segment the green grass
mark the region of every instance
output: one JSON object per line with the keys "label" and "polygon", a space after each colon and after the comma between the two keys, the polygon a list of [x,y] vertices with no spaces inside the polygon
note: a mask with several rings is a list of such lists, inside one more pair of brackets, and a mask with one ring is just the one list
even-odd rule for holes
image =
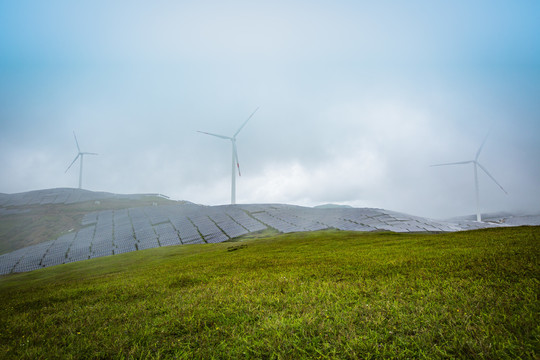
{"label": "green grass", "polygon": [[229,243],[158,248],[0,277],[0,358],[12,359],[159,358],[198,359],[293,359],[424,358],[537,359],[539,344],[539,227],[519,227],[444,234],[361,233],[328,231],[282,235]]}
{"label": "green grass", "polygon": [[27,210],[27,212],[0,216],[0,254],[7,253],[22,248],[58,238],[58,237],[71,231],[76,231],[82,228],[81,222],[85,214],[94,211],[123,209],[131,207],[149,206],[154,203],[163,204],[179,204],[175,202],[159,197],[153,196],[149,196],[142,200],[118,199],[105,199],[96,204],[94,201],[67,205],[63,204],[58,204],[19,206],[13,208],[20,210]]}

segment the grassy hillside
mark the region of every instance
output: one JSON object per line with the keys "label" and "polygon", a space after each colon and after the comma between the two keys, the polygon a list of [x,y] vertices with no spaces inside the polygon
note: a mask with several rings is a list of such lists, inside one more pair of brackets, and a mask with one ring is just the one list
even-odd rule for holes
{"label": "grassy hillside", "polygon": [[68,232],[78,230],[82,227],[81,220],[85,214],[94,211],[123,209],[131,207],[148,206],[154,203],[163,204],[178,203],[159,197],[149,196],[144,200],[114,199],[104,199],[96,203],[92,201],[67,205],[63,204],[58,204],[18,206],[16,209],[24,212],[11,214],[0,216],[0,254],[7,253],[22,248],[50,240],[53,240]]}
{"label": "grassy hillside", "polygon": [[194,245],[158,248],[52,267],[32,272],[0,277],[0,357],[9,359],[94,358],[221,358],[311,359],[404,358],[530,358],[538,358],[540,305],[538,301],[540,269],[539,227],[520,227],[445,234],[360,233],[331,231],[299,233],[210,245]]}

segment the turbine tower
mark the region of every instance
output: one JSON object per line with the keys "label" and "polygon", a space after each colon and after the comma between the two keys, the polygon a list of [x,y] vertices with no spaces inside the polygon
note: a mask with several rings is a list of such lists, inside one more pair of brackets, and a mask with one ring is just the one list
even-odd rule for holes
{"label": "turbine tower", "polygon": [[463,161],[459,162],[447,163],[431,165],[432,167],[437,166],[456,165],[473,163],[475,187],[476,203],[477,212],[476,216],[478,222],[481,222],[481,217],[479,195],[478,167],[482,170],[498,185],[505,194],[509,194],[506,191],[488,171],[485,167],[481,165],[478,161],[479,156],[488,136],[486,136],[480,147],[477,152],[474,160]]}
{"label": "turbine tower", "polygon": [[86,152],[82,152],[80,148],[76,137],[75,132],[73,132],[76,144],[78,150],[78,154],[77,155],[73,161],[66,170],[66,174],[67,172],[76,161],[79,157],[80,159],[79,184],[78,187],[80,190],[82,187],[82,183],[83,163],[83,159],[84,155],[99,155],[96,153]]}
{"label": "turbine tower", "polygon": [[232,145],[232,166],[231,171],[232,169],[231,188],[231,204],[236,204],[236,176],[235,165],[238,170],[239,176],[241,176],[238,158],[237,152],[236,141],[236,137],[259,108],[257,107],[253,112],[244,122],[240,127],[234,134],[232,137],[221,135],[201,131],[197,131],[204,134],[214,136],[226,140],[230,140]]}

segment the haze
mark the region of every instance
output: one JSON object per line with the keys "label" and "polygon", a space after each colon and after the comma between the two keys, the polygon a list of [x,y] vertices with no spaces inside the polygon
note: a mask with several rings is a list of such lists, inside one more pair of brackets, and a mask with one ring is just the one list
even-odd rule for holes
{"label": "haze", "polygon": [[237,179],[237,203],[286,203],[310,206],[327,203],[382,208],[436,218],[475,213],[473,166],[434,167],[430,164],[472,160],[486,135],[490,132],[479,160],[508,192],[507,196],[484,174],[480,174],[480,195],[483,212],[502,211],[540,213],[540,20],[540,1],[443,1],[276,1],[268,2],[236,1],[114,1],[26,1],[0,2],[0,192],[7,193],[78,185],[78,163],[68,173],[64,172],[77,153],[72,131],[76,132],[82,150],[100,154],[85,158],[83,189],[121,193],[157,193],[202,204],[225,204],[230,202],[231,142],[199,134],[197,130],[232,136],[254,109],[261,107],[236,139],[242,176]]}

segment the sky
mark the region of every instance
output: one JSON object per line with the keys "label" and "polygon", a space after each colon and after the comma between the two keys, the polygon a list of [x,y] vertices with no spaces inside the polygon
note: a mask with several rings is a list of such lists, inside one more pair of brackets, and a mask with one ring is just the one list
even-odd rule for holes
{"label": "sky", "polygon": [[162,193],[174,199],[209,205],[230,203],[231,142],[202,134],[196,130],[232,136],[255,109],[260,108],[237,136],[241,177],[237,177],[237,203],[285,203],[309,206],[331,203],[388,209],[436,219],[475,213],[474,171],[471,164],[432,168],[432,164],[472,160],[487,135],[479,161],[508,192],[507,196],[485,173],[478,174],[482,212],[510,211],[540,214],[540,2],[535,0],[413,1],[300,1],[136,1],[0,0],[0,193],[15,193],[39,189],[78,186],[79,163],[65,171],[78,153],[72,132],[76,133],[82,151],[99,153],[84,158],[83,189],[120,193]]}

